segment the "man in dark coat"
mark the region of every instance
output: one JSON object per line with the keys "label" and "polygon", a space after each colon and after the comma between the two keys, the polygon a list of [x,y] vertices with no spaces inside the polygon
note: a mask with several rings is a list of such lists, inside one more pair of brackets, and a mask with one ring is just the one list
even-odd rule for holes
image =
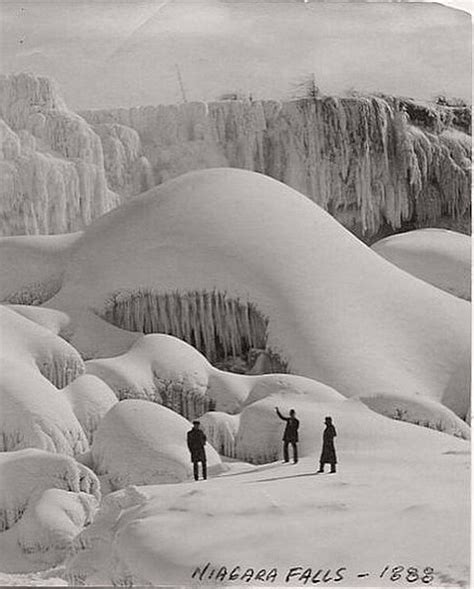
{"label": "man in dark coat", "polygon": [[207,479],[207,468],[205,448],[206,440],[206,436],[200,428],[200,422],[196,419],[193,423],[193,429],[190,430],[187,435],[187,443],[191,456],[191,460],[193,464],[194,477],[195,481],[199,480],[199,461],[202,465],[203,480]]}
{"label": "man in dark coat", "polygon": [[326,427],[323,433],[323,445],[320,460],[320,466],[317,472],[321,473],[324,472],[324,465],[328,462],[331,466],[331,473],[335,473],[337,460],[334,444],[334,438],[337,434],[331,417],[326,417],[325,420]]}
{"label": "man in dark coat", "polygon": [[286,425],[283,437],[283,443],[284,462],[289,462],[289,453],[288,448],[291,443],[293,451],[293,460],[295,464],[298,462],[298,453],[297,448],[298,436],[299,420],[295,416],[295,410],[291,409],[289,413],[289,417],[284,417],[280,412],[278,407],[274,407],[279,418],[286,421]]}

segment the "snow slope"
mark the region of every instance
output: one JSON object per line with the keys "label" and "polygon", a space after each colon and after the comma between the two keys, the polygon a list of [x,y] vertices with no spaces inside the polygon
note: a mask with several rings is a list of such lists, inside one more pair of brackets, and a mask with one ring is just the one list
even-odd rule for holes
{"label": "snow slope", "polygon": [[[101,421],[95,434],[91,449],[93,470],[100,475],[105,475],[110,487],[115,490],[134,484],[138,485],[162,483],[180,482],[186,480],[192,473],[192,466],[186,440],[187,433],[192,427],[188,421],[173,411],[151,402],[140,400],[125,400],[114,406]],[[207,445],[206,452],[209,471],[210,475],[222,472],[224,468],[217,453],[211,446]]]}
{"label": "snow slope", "polygon": [[13,236],[0,238],[0,262],[2,269],[0,280],[0,300],[6,302],[37,305],[41,304],[53,296],[60,288],[70,249],[79,237],[81,232],[54,236]]}
{"label": "snow slope", "polygon": [[[315,430],[313,452],[296,466],[275,464],[227,474],[204,483],[130,488],[109,495],[93,524],[81,533],[74,558],[68,563],[67,572],[70,583],[146,585],[191,585],[194,569],[226,567],[228,572],[239,565],[241,576],[247,568],[253,568],[253,576],[236,580],[233,584],[284,586],[289,568],[298,566],[288,585],[303,585],[302,572],[311,567],[313,576],[321,568],[320,579],[329,568],[330,585],[376,587],[393,586],[394,581],[380,575],[386,566],[434,568],[432,586],[467,586],[469,574],[469,504],[465,499],[469,482],[469,443],[441,433],[388,419],[374,413],[355,400],[346,400],[333,414],[337,431],[338,475],[315,475],[325,412],[321,412],[321,421],[312,421]],[[264,567],[268,573],[275,566],[278,575],[271,583],[255,579],[256,572]],[[343,582],[335,583],[336,570],[342,568]],[[370,577],[357,578],[357,573],[370,572]],[[205,573],[201,583],[214,583]],[[309,420],[303,423],[303,429],[312,429]],[[402,575],[400,586],[410,585]]]}
{"label": "snow slope", "polygon": [[[263,175],[236,169],[213,169],[186,174],[132,200],[90,225],[77,243],[62,288],[47,304],[71,315],[72,342],[85,354],[114,355],[125,352],[137,336],[129,333],[118,346],[112,331],[97,314],[118,326],[147,331],[163,331],[190,340],[200,337],[205,347],[209,325],[220,331],[223,342],[238,340],[239,336],[264,340],[267,348],[285,362],[291,372],[323,382],[346,396],[384,392],[391,394],[423,394],[446,405],[463,418],[469,407],[469,386],[455,377],[470,364],[470,305],[404,273],[362,244],[319,207],[295,191]],[[97,338],[104,324],[108,337]],[[245,317],[252,317],[253,324],[245,325]],[[223,320],[221,306],[227,311]]]}
{"label": "snow slope", "polygon": [[388,237],[372,245],[372,249],[400,268],[421,279],[445,291],[467,300],[471,300],[471,238],[467,235],[441,229],[422,229]]}

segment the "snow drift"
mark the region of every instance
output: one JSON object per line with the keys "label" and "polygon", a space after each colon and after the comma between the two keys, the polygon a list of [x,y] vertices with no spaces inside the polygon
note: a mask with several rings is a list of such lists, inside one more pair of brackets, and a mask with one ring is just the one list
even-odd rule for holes
{"label": "snow drift", "polygon": [[50,79],[24,74],[0,76],[0,151],[1,195],[0,230],[3,235],[50,233],[60,233],[79,229],[118,204],[118,196],[107,187],[101,141],[84,119],[67,109]]}
{"label": "snow drift", "polygon": [[[182,482],[192,474],[192,467],[186,441],[187,432],[191,429],[191,424],[177,413],[153,403],[140,400],[125,400],[114,406],[101,421],[94,437],[91,452],[94,471],[105,477],[113,491],[132,484],[143,485],[161,483]],[[207,444],[206,452],[209,474],[222,472],[224,468],[216,451]]]}
{"label": "snow drift", "polygon": [[[252,307],[265,324],[265,348],[281,359],[291,372],[325,383],[346,396],[386,391],[391,394],[422,394],[445,404],[463,418],[469,406],[469,384],[457,381],[455,375],[466,370],[470,361],[470,305],[406,274],[367,248],[314,203],[288,187],[262,175],[240,170],[218,169],[189,173],[134,199],[91,225],[77,243],[62,289],[47,305],[70,314],[73,344],[87,355],[89,346],[103,356],[120,353],[113,337],[96,338],[105,322],[93,318],[94,330],[90,330],[91,310],[122,328],[131,327],[146,333],[158,329],[174,336],[177,323],[182,337],[192,344],[206,341],[205,331],[211,319],[223,338],[239,340],[244,350],[247,335],[254,332],[241,310]],[[214,303],[221,296],[229,301],[229,310],[223,317]],[[125,352],[138,334],[128,334],[121,353]]]}
{"label": "snow drift", "polygon": [[424,229],[391,236],[375,243],[371,248],[389,261],[413,275],[445,291],[467,300],[471,300],[471,240],[469,236],[446,230],[438,229]]}

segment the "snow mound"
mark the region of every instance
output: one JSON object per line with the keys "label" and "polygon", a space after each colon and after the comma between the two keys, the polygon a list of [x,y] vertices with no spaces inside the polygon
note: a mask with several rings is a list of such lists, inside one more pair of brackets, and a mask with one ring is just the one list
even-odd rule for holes
{"label": "snow mound", "polygon": [[62,388],[69,384],[72,380],[85,371],[84,363],[79,353],[71,345],[51,331],[50,326],[45,327],[27,318],[28,310],[24,310],[21,314],[16,312],[11,308],[0,306],[0,323],[4,345],[1,347],[0,356],[12,362],[19,362],[23,365],[38,369],[45,378],[58,388]]}
{"label": "snow mound", "polygon": [[2,377],[0,381],[0,451],[12,451],[30,447],[70,455],[79,455],[87,451],[89,447],[86,436],[67,399],[44,377],[34,368],[20,362],[14,362],[0,358],[0,364]]}
{"label": "snow mound", "polygon": [[372,245],[372,249],[392,263],[413,275],[445,291],[467,300],[471,300],[471,240],[470,236],[443,229],[422,229],[392,236],[383,239]]}
{"label": "snow mound", "polygon": [[37,324],[48,329],[55,334],[58,335],[67,331],[67,327],[69,323],[69,318],[66,314],[56,310],[43,307],[18,304],[14,304],[12,305],[7,305],[7,308]]}
{"label": "snow mound", "polygon": [[[290,372],[322,382],[347,396],[384,391],[393,394],[423,394],[441,402],[464,416],[469,405],[469,389],[461,389],[454,401],[446,387],[460,366],[470,366],[470,305],[405,273],[366,247],[318,206],[289,187],[263,175],[242,170],[222,168],[189,173],[145,193],[91,224],[77,244],[62,289],[47,305],[70,314],[74,333],[71,340],[81,351],[86,343],[90,308],[116,326],[137,332],[163,332],[178,336],[205,351],[213,327],[222,347],[233,346],[245,351],[256,338],[285,364]],[[112,355],[106,337],[98,350],[95,338],[92,344],[102,356]]]}
{"label": "snow mound", "polygon": [[[187,433],[191,428],[191,424],[173,411],[151,402],[139,400],[125,400],[114,406],[101,421],[95,433],[91,451],[94,471],[101,475],[106,475],[112,489],[116,490],[132,484],[142,485],[160,483],[182,482],[192,474],[192,466],[186,440]],[[216,451],[207,444],[206,453],[210,475],[222,472],[224,468]]]}
{"label": "snow mound", "polygon": [[0,150],[3,154],[0,169],[2,175],[0,229],[3,235],[53,233],[75,231],[118,204],[119,197],[107,188],[101,142],[86,121],[66,108],[53,83],[49,79],[26,74],[0,76],[0,129]]}
{"label": "snow mound", "polygon": [[72,458],[63,454],[57,454],[31,448],[27,449],[0,453],[0,479],[2,483],[0,487],[0,531],[7,530],[17,522],[23,515],[30,499],[34,495],[39,496],[43,491],[54,488],[77,493],[83,492],[92,495],[98,500],[100,499],[99,482],[95,474],[86,467],[78,463]]}
{"label": "snow mound", "polygon": [[117,398],[112,390],[100,379],[92,375],[86,374],[77,378],[60,392],[66,397],[69,402],[73,412],[80,424],[87,437],[89,443],[92,443],[93,436],[101,420],[111,407],[117,403]]}
{"label": "snow mound", "polygon": [[375,394],[370,396],[362,396],[358,397],[361,401],[371,409],[390,418],[407,422],[433,429],[450,434],[463,439],[469,440],[471,436],[471,429],[467,423],[462,420],[452,411],[439,403],[420,395],[410,396],[379,394]]}
{"label": "snow mound", "polygon": [[61,286],[68,257],[74,244],[80,236],[80,232],[70,234],[50,236],[41,235],[31,236],[13,236],[0,238],[0,263],[2,270],[0,277],[0,301],[5,302],[16,303],[24,305],[40,305],[56,294]]}
{"label": "snow mound", "polygon": [[331,388],[307,378],[284,374],[246,376],[225,372],[215,368],[195,348],[176,338],[160,334],[144,336],[137,341],[128,352],[118,357],[91,360],[86,362],[87,373],[96,375],[107,383],[120,399],[129,398],[140,398],[156,402],[174,410],[190,420],[200,416],[210,408],[229,413],[237,413],[246,404],[251,403],[276,391],[284,391],[305,394],[309,392],[323,398],[332,399],[344,398]]}
{"label": "snow mound", "polygon": [[31,497],[24,513],[17,526],[18,540],[22,550],[28,559],[38,564],[54,566],[62,562],[71,550],[73,540],[85,526],[91,523],[98,505],[98,500],[93,495],[82,492],[73,492],[55,488],[50,488]]}

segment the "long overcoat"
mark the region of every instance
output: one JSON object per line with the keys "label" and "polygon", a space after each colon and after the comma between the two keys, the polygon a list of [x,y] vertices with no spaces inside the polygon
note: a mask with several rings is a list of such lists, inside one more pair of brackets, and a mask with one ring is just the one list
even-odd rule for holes
{"label": "long overcoat", "polygon": [[320,461],[321,463],[325,463],[336,464],[337,462],[336,454],[334,444],[334,438],[337,434],[335,428],[332,424],[328,424],[325,429],[323,433],[323,444]]}
{"label": "long overcoat", "polygon": [[188,448],[191,454],[191,462],[201,462],[206,460],[205,446],[206,442],[206,436],[202,430],[194,428],[188,432],[187,437],[187,442]]}

